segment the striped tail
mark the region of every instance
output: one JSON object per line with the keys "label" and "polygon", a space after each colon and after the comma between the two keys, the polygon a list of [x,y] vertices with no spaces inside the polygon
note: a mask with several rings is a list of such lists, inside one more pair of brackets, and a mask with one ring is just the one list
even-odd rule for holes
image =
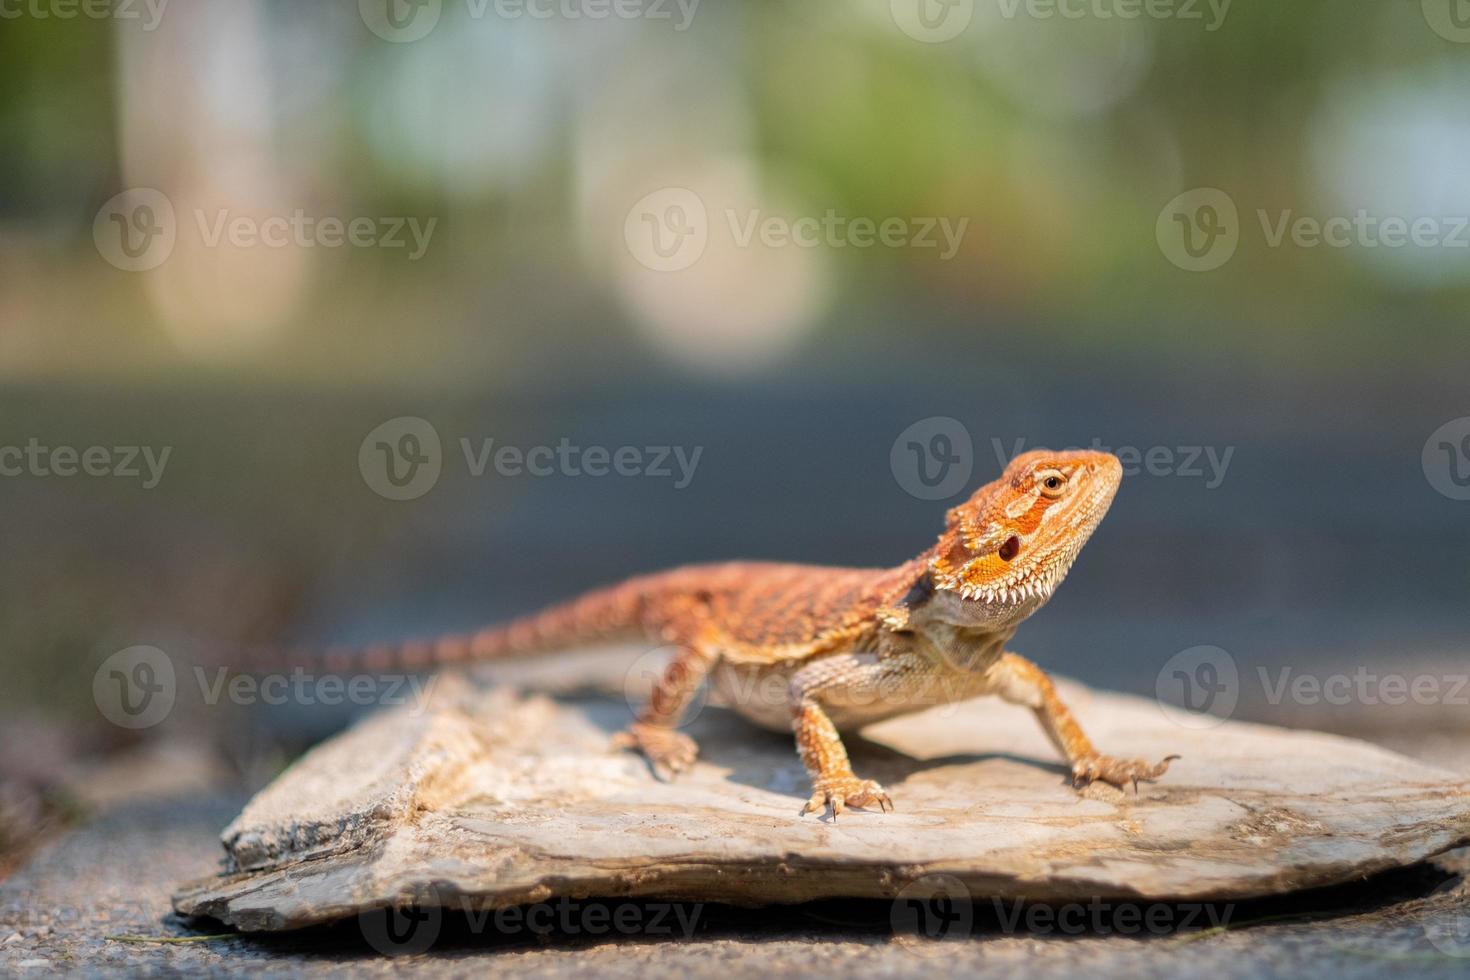
{"label": "striped tail", "polygon": [[292,668],[317,665],[329,673],[421,673],[444,667],[522,657],[637,633],[642,627],[647,599],[665,576],[651,575],[622,582],[501,625],[474,632],[361,647],[338,646],[312,650],[276,651],[273,661],[283,657]]}

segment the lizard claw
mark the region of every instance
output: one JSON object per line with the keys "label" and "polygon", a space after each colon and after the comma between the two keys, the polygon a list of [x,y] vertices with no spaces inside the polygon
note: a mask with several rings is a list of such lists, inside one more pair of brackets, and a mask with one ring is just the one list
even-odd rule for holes
{"label": "lizard claw", "polygon": [[613,736],[612,746],[619,749],[637,749],[645,758],[657,779],[667,782],[692,767],[698,755],[698,746],[689,736],[670,728],[635,722],[628,729]]}
{"label": "lizard claw", "polygon": [[1073,785],[1079,788],[1096,780],[1121,788],[1131,783],[1136,796],[1139,781],[1151,781],[1164,774],[1172,761],[1179,759],[1178,755],[1167,756],[1157,764],[1150,764],[1142,760],[1119,759],[1108,756],[1093,754],[1079,759],[1072,765]]}
{"label": "lizard claw", "polygon": [[863,780],[851,775],[827,780],[819,780],[812,795],[799,812],[803,816],[809,812],[829,809],[834,820],[846,807],[869,808],[876,805],[883,813],[894,809],[892,801],[880,784],[873,780]]}

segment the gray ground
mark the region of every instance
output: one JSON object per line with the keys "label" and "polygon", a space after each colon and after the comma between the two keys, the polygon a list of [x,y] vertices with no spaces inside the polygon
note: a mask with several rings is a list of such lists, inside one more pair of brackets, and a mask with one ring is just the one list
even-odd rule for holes
{"label": "gray ground", "polygon": [[[690,936],[672,914],[655,930],[658,907],[588,902],[548,910],[535,928],[446,918],[428,952],[408,959],[380,954],[382,924],[357,922],[273,938],[225,938],[179,944],[119,941],[115,936],[186,937],[218,933],[209,923],[183,923],[169,913],[169,895],[178,884],[214,867],[220,855],[218,832],[245,801],[237,792],[210,790],[203,770],[177,757],[139,759],[96,777],[98,814],[42,848],[0,890],[0,972],[25,976],[66,972],[164,974],[244,970],[286,976],[413,972],[436,976],[465,974],[670,976],[717,971],[725,975],[931,975],[936,971],[1025,969],[1032,976],[1116,975],[1174,977],[1181,975],[1376,977],[1389,971],[1461,977],[1470,967],[1470,896],[1456,872],[1470,867],[1466,852],[1354,885],[1277,900],[1203,909],[1188,906],[1135,909],[1122,906],[1020,909],[983,902],[954,913],[938,939],[916,939],[888,902],[834,902],[761,911],[726,908],[680,909],[694,920]],[[1470,740],[1412,734],[1390,742],[1390,747],[1463,771]],[[621,916],[660,935],[608,929]],[[1224,917],[1229,929],[1203,932],[1199,927]]]}

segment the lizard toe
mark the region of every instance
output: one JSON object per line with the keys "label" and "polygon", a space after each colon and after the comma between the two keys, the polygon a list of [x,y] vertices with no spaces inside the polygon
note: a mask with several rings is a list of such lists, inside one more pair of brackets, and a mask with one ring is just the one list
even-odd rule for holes
{"label": "lizard toe", "polygon": [[802,815],[815,810],[829,810],[834,819],[848,808],[870,809],[876,807],[883,813],[894,809],[892,800],[880,784],[873,780],[859,779],[853,775],[821,781],[801,811]]}
{"label": "lizard toe", "polygon": [[659,726],[634,722],[629,729],[614,736],[612,745],[616,748],[635,748],[644,756],[656,777],[662,781],[670,781],[677,775],[692,768],[697,758],[698,748],[692,738],[675,730]]}
{"label": "lizard toe", "polygon": [[1139,781],[1151,781],[1166,773],[1170,763],[1180,756],[1170,755],[1157,763],[1150,763],[1140,759],[1121,759],[1100,755],[1092,755],[1077,760],[1072,769],[1074,786],[1083,786],[1096,780],[1121,788],[1132,784],[1136,792]]}

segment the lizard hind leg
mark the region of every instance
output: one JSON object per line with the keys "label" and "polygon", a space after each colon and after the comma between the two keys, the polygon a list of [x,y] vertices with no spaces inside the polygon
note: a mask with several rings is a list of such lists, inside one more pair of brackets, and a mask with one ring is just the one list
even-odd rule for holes
{"label": "lizard hind leg", "polygon": [[716,658],[694,646],[686,646],[671,660],[656,684],[647,704],[627,730],[613,737],[614,748],[639,750],[657,778],[665,782],[691,768],[697,758],[698,748],[694,740],[675,728],[693,700]]}

